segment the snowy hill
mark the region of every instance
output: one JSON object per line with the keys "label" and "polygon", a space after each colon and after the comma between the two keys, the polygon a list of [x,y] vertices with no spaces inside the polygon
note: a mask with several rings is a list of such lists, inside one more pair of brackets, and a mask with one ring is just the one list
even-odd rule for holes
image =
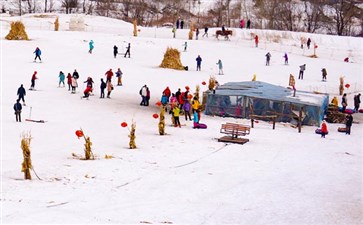
{"label": "snowy hill", "polygon": [[[208,38],[199,36],[199,40],[187,40],[189,30],[178,30],[174,40],[170,28],[139,28],[138,37],[132,37],[133,25],[104,17],[82,16],[86,31],[69,31],[70,15],[47,14],[46,18],[32,15],[1,18],[1,180],[1,224],[166,224],[336,224],[357,225],[362,223],[362,130],[362,114],[355,114],[351,136],[336,131],[344,124],[328,124],[329,133],[325,139],[314,133],[316,127],[304,126],[301,133],[288,124],[278,123],[274,131],[271,124],[261,121],[251,130],[248,143],[243,145],[219,143],[216,139],[222,136],[219,131],[221,123],[234,122],[250,125],[250,120],[207,116],[202,114],[201,121],[209,126],[205,130],[192,129],[192,122],[181,117],[182,128],[171,127],[170,115],[166,114],[166,136],[158,135],[158,121],[151,116],[160,109],[155,105],[167,85],[173,92],[188,86],[194,91],[197,84],[203,92],[208,88],[200,84],[212,75],[221,83],[251,80],[255,73],[258,80],[288,87],[289,75],[295,74],[297,90],[327,92],[331,97],[338,96],[339,77],[344,76],[350,88],[345,90],[348,95],[348,108],[353,108],[353,95],[363,91],[363,47],[361,38],[344,37],[258,30],[234,30],[230,41],[218,40],[212,35],[217,28],[210,28]],[[24,181],[21,166],[23,158],[20,147],[21,135],[25,132],[32,132],[31,150],[34,169],[42,180],[38,180],[32,170],[33,180]],[[111,99],[99,99],[100,80],[108,69],[123,71],[123,86],[115,86],[111,94]],[[188,72],[158,68],[167,47],[180,48],[182,64],[190,67]],[[18,87],[22,84],[28,89],[34,70],[38,75],[34,91],[27,90],[21,123],[16,123],[13,108]],[[58,87],[58,72],[72,73],[76,69],[80,73],[79,86],[76,94],[71,94],[67,88]],[[4,38],[9,31],[9,22],[20,19],[25,25],[30,41],[9,41]],[[90,137],[96,160],[85,161],[74,158],[71,154],[83,155],[84,140],[76,138],[75,131],[81,128]],[[128,129],[120,126],[123,121],[129,124],[136,122],[136,150],[129,149]],[[149,86],[151,93],[150,107],[140,106],[139,90],[145,83]],[[313,49],[300,48],[300,37],[311,38],[319,46],[316,50],[317,58],[307,57],[313,54]],[[87,77],[92,77],[95,82],[94,96],[81,100]],[[123,54],[127,43],[131,43],[131,58],[124,58],[122,54],[113,57],[113,46],[117,45]],[[33,63],[35,47],[42,49],[42,63]],[[297,80],[299,66],[305,63],[307,67],[303,80]],[[218,58],[223,61],[225,75],[216,75]],[[195,57],[202,56],[202,71],[196,71]],[[259,48],[254,47],[251,32],[260,36]],[[271,66],[265,66],[265,55],[268,51],[272,53]],[[60,31],[54,32],[55,15],[60,17]],[[328,70],[327,82],[321,82],[321,68]],[[92,39],[96,45],[92,54],[88,54],[88,43]],[[24,122],[26,118],[48,121],[44,123]],[[284,65],[283,54],[289,53],[289,65]],[[184,42],[188,43],[188,51],[182,52]],[[342,62],[348,55],[353,63]],[[106,159],[104,155],[112,155],[113,159]]]}

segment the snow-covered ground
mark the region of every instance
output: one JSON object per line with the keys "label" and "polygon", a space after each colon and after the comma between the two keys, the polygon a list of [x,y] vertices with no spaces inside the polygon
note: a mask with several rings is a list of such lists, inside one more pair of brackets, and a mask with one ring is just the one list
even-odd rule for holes
{"label": "snow-covered ground", "polygon": [[[204,92],[207,87],[200,84],[214,74],[220,83],[251,80],[255,73],[258,80],[287,87],[290,73],[298,76],[299,64],[308,64],[303,80],[296,79],[296,89],[328,93],[331,97],[338,96],[339,77],[343,75],[350,88],[345,90],[348,95],[348,108],[353,107],[353,95],[363,91],[363,43],[361,38],[331,36],[259,30],[234,30],[231,41],[217,40],[212,35],[216,28],[209,29],[209,38],[199,36],[199,40],[187,40],[189,30],[178,30],[174,40],[170,28],[141,28],[137,38],[132,36],[133,25],[120,21],[99,17],[85,17],[86,32],[68,31],[70,15],[60,15],[60,32],[53,31],[54,18],[37,18],[27,15],[21,18],[31,41],[9,41],[4,38],[10,30],[8,21],[20,19],[12,17],[1,17],[1,224],[164,224],[318,224],[357,225],[363,223],[362,115],[355,114],[351,136],[336,131],[344,124],[328,124],[329,135],[324,139],[314,133],[316,127],[304,126],[301,133],[287,124],[277,124],[274,131],[271,124],[261,121],[251,130],[250,141],[244,145],[218,143],[220,125],[225,122],[236,122],[249,125],[251,121],[244,119],[224,118],[202,115],[201,122],[209,126],[203,130],[192,129],[192,124],[181,116],[182,128],[173,128],[168,113],[165,137],[158,134],[158,120],[151,116],[160,109],[155,105],[167,85],[174,92],[188,85],[193,91],[198,83]],[[80,74],[80,82],[91,76],[95,81],[95,95],[86,100],[80,98],[85,87],[81,82],[77,94],[70,94],[67,88],[58,88],[58,72],[72,73],[75,68]],[[24,180],[21,165],[23,157],[20,146],[21,136],[25,132],[32,132],[31,150],[34,169],[42,180],[38,180],[33,172],[32,181]],[[99,99],[99,81],[110,67],[114,71],[119,67],[123,72],[123,86],[116,86],[109,99]],[[27,91],[22,123],[16,123],[12,107],[16,99],[17,89],[22,83],[28,90],[33,71],[38,71],[37,91]],[[167,46],[181,49],[181,62],[189,67],[189,71],[177,71],[159,68]],[[91,139],[96,160],[87,161],[76,159],[71,154],[83,155],[84,140],[76,138],[75,131],[81,128]],[[128,129],[120,126],[123,121],[129,124],[136,122],[136,150],[128,149]],[[320,58],[310,58],[314,50],[300,49],[301,36],[312,38],[318,46],[316,53]],[[140,106],[139,90],[146,83],[151,91],[150,107]],[[112,51],[115,44],[123,53],[127,43],[131,43],[131,59],[120,55],[114,60]],[[33,63],[35,47],[41,47],[43,63]],[[223,61],[225,76],[216,75],[218,58]],[[260,35],[260,46],[256,49],[251,38],[251,32]],[[195,59],[200,54],[203,60],[201,73],[195,69]],[[327,82],[321,82],[321,70],[324,66],[328,70]],[[271,66],[265,66],[265,54],[269,51],[272,55]],[[88,43],[92,39],[95,43],[94,54],[88,54]],[[29,117],[36,120],[41,119],[47,123],[24,122]],[[289,53],[289,66],[284,65],[283,54]],[[185,40],[189,43],[187,52],[182,51]],[[343,59],[349,56],[354,63],[344,63]],[[272,37],[279,37],[280,42],[271,42]],[[105,159],[105,155],[113,155],[113,159]]]}

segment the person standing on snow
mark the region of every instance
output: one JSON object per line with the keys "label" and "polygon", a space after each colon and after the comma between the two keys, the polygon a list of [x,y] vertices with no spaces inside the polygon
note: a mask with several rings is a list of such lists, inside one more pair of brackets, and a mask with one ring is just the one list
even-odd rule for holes
{"label": "person standing on snow", "polygon": [[67,76],[68,91],[70,91],[72,86],[72,76],[69,72]]}
{"label": "person standing on snow", "polygon": [[327,71],[324,67],[321,71],[322,73],[322,81],[326,81],[327,77]]}
{"label": "person standing on snow", "polygon": [[15,112],[16,120],[16,122],[21,122],[21,114],[22,106],[19,101],[21,100],[18,99],[14,105],[13,108]]}
{"label": "person standing on snow", "polygon": [[288,56],[286,52],[283,57],[284,57],[285,61],[284,59],[284,64],[287,65],[288,65]]}
{"label": "person standing on snow", "polygon": [[187,50],[187,42],[185,42],[183,46],[184,46],[184,52],[188,51]]}
{"label": "person standing on snow", "polygon": [[109,69],[105,74],[106,78],[106,82],[110,81],[110,83],[113,75],[112,69]]}
{"label": "person standing on snow", "polygon": [[142,100],[140,104],[141,105],[146,106],[147,89],[147,85],[145,85],[140,89],[139,93],[142,98]]}
{"label": "person standing on snow", "polygon": [[353,122],[353,116],[350,114],[349,113],[346,117],[346,131],[345,133],[349,135],[350,135],[351,131],[351,127]]}
{"label": "person standing on snow", "polygon": [[130,43],[127,44],[129,45],[125,48],[127,49],[125,54],[124,56],[126,59],[127,54],[130,59]]}
{"label": "person standing on snow", "polygon": [[208,39],[208,28],[207,25],[204,29],[204,33],[202,37],[206,36]]}
{"label": "person standing on snow", "polygon": [[196,28],[196,40],[198,40],[199,32],[199,28]]}
{"label": "person standing on snow", "polygon": [[197,71],[201,71],[201,65],[202,59],[199,54],[197,58],[196,57],[197,65],[196,71],[197,69]]}
{"label": "person standing on snow", "polygon": [[328,132],[327,125],[325,120],[322,121],[321,130],[321,137],[324,138],[325,138],[325,135],[329,133]]}
{"label": "person standing on snow", "polygon": [[76,79],[76,80],[79,79],[79,74],[76,69],[75,69],[72,75],[72,77]]}
{"label": "person standing on snow", "polygon": [[347,103],[347,95],[345,92],[342,97],[342,102],[341,100],[342,108],[342,112],[344,113],[346,108],[348,104]]}
{"label": "person standing on snow", "polygon": [[35,80],[38,79],[36,75],[37,73],[37,71],[34,71],[34,72],[31,79],[31,86],[29,90],[34,90],[35,84]]}
{"label": "person standing on snow", "polygon": [[122,76],[123,74],[121,70],[120,69],[119,67],[115,73],[117,78],[117,86],[122,86]]}
{"label": "person standing on snow", "polygon": [[59,86],[58,86],[59,88],[62,82],[63,86],[64,88],[65,86],[65,74],[61,71],[60,70],[59,77]]}
{"label": "person standing on snow", "polygon": [[361,94],[360,93],[354,96],[354,108],[357,113],[359,110],[360,105],[361,101],[360,98]]}
{"label": "person standing on snow", "polygon": [[17,101],[18,99],[19,101],[22,100],[24,105],[25,105],[25,101],[24,98],[26,94],[25,87],[24,89],[23,85],[22,83],[20,87],[19,86],[17,93],[18,97]]}
{"label": "person standing on snow", "polygon": [[107,81],[107,89],[108,93],[107,94],[107,98],[110,98],[110,95],[113,89],[113,85],[112,85],[111,81]]}
{"label": "person standing on snow", "polygon": [[266,66],[269,66],[270,64],[271,55],[269,51],[265,56],[266,56]]}
{"label": "person standing on snow", "polygon": [[101,90],[100,98],[104,98],[105,94],[104,95],[104,91],[107,86],[102,77],[101,80],[100,90]]}
{"label": "person standing on snow", "polygon": [[308,37],[307,44],[308,49],[310,49],[311,39],[309,38]]}
{"label": "person standing on snow", "polygon": [[223,65],[221,60],[220,58],[216,64],[218,65],[218,69],[219,69],[218,75],[223,75]]}
{"label": "person standing on snow", "polygon": [[91,55],[94,48],[94,43],[92,39],[89,43],[89,52]]}
{"label": "person standing on snow", "polygon": [[115,59],[118,53],[118,47],[115,45],[114,44],[113,51],[114,57]]}
{"label": "person standing on snow", "polygon": [[306,64],[304,64],[300,66],[299,76],[298,79],[302,79],[303,81],[303,78],[304,72],[306,68]]}
{"label": "person standing on snow", "polygon": [[257,48],[258,47],[259,39],[258,35],[255,35],[255,39],[254,37],[255,43],[255,47]]}
{"label": "person standing on snow", "polygon": [[41,57],[40,59],[41,51],[38,47],[37,47],[33,53],[35,54],[35,57],[34,62],[36,62],[37,57],[41,63]]}
{"label": "person standing on snow", "polygon": [[251,20],[249,19],[248,18],[247,25],[247,29],[250,29],[251,24]]}
{"label": "person standing on snow", "polygon": [[71,93],[74,94],[76,93],[76,89],[78,86],[77,79],[74,77],[70,78],[72,79],[72,83],[71,86],[72,84],[72,89]]}
{"label": "person standing on snow", "polygon": [[174,126],[177,127],[177,125],[180,129],[181,126],[179,118],[180,114],[180,108],[176,105],[175,104],[173,109],[172,109],[174,121]]}

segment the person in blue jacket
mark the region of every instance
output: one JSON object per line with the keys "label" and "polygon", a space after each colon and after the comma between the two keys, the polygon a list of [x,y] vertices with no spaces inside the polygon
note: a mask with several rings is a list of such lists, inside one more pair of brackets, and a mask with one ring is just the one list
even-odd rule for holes
{"label": "person in blue jacket", "polygon": [[92,39],[89,43],[89,52],[91,55],[94,48],[94,43]]}
{"label": "person in blue jacket", "polygon": [[59,88],[62,83],[64,88],[65,86],[65,74],[61,71],[60,70],[59,77],[59,86],[58,86]]}
{"label": "person in blue jacket", "polygon": [[40,59],[41,51],[38,46],[33,53],[35,54],[35,57],[34,62],[36,62],[37,57],[40,61],[41,63],[41,57]]}
{"label": "person in blue jacket", "polygon": [[199,71],[197,70],[201,71],[201,65],[202,59],[199,54],[197,58],[196,57],[197,65],[197,69],[195,70]]}

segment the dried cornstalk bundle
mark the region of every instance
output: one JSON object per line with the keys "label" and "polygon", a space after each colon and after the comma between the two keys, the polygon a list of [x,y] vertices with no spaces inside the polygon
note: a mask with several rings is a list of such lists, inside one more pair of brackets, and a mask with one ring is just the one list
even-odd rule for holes
{"label": "dried cornstalk bundle", "polygon": [[215,77],[214,76],[210,76],[209,81],[208,88],[211,92],[214,88],[215,86]]}
{"label": "dried cornstalk bundle", "polygon": [[55,31],[58,31],[59,29],[59,18],[57,17],[54,23],[55,27]]}
{"label": "dried cornstalk bundle", "polygon": [[30,171],[33,167],[31,161],[30,143],[32,138],[30,133],[26,134],[23,134],[22,137],[21,144],[21,148],[23,153],[23,157],[22,170],[20,171],[24,172],[24,178],[27,179],[32,179],[31,176]]}
{"label": "dried cornstalk bundle", "polygon": [[131,128],[129,136],[130,139],[129,144],[129,148],[131,149],[135,149],[136,147],[135,141],[136,137],[135,133],[136,129],[136,123],[134,122],[132,122]]}
{"label": "dried cornstalk bundle", "polygon": [[11,28],[9,33],[5,38],[8,40],[29,40],[27,33],[26,33],[24,24],[20,21],[14,21],[16,22],[11,22]]}
{"label": "dried cornstalk bundle", "polygon": [[159,128],[159,134],[161,135],[165,135],[165,112],[166,106],[162,106],[161,109],[160,114],[160,118],[158,126]]}
{"label": "dried cornstalk bundle", "polygon": [[181,62],[180,57],[180,53],[178,49],[168,47],[164,55],[163,61],[162,62],[160,66],[162,68],[166,68],[180,70],[184,70],[184,68]]}
{"label": "dried cornstalk bundle", "polygon": [[196,89],[194,94],[195,98],[196,96],[199,101],[199,96],[200,86],[198,85],[196,85]]}
{"label": "dried cornstalk bundle", "polygon": [[85,137],[84,135],[85,142],[84,147],[85,145],[85,150],[84,148],[85,154],[85,159],[87,160],[92,159],[93,161],[94,157],[93,153],[91,149],[92,143],[90,140],[90,137]]}

